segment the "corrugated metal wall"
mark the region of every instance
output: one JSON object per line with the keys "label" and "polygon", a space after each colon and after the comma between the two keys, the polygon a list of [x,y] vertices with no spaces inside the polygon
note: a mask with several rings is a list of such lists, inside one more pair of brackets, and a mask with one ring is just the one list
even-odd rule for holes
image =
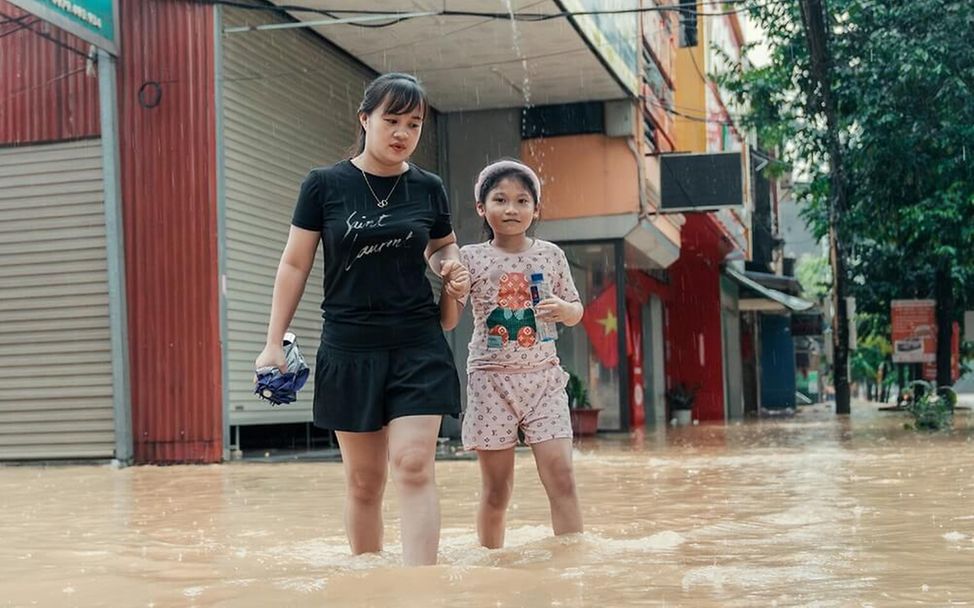
{"label": "corrugated metal wall", "polygon": [[[222,401],[218,295],[213,44],[213,7],[183,0],[132,0],[121,3],[121,37],[123,46],[119,74],[120,136],[134,450],[136,462],[216,462],[222,458]],[[151,107],[156,86],[161,95],[157,106]],[[145,84],[147,93],[140,104],[138,92]]]}
{"label": "corrugated metal wall", "polygon": [[94,137],[99,134],[98,83],[93,69],[90,75],[86,71],[86,57],[68,50],[65,46],[87,53],[90,45],[5,1],[0,0],[0,144],[22,144]]}
{"label": "corrugated metal wall", "polygon": [[[253,361],[262,348],[266,332],[274,275],[287,235],[290,218],[299,185],[310,168],[330,164],[344,158],[353,143],[357,124],[354,112],[373,73],[309,32],[292,29],[234,34],[224,37],[223,74],[227,266],[227,307],[230,425],[311,421],[311,390],[304,391],[296,404],[277,409],[255,399],[252,393]],[[313,364],[321,327],[322,269],[320,252],[292,326],[308,359]],[[436,118],[428,122],[415,163],[436,170]],[[223,11],[225,27],[270,22],[276,17],[228,8]]]}
{"label": "corrugated metal wall", "polygon": [[95,139],[66,143],[0,148],[0,366],[4,373],[0,375],[0,459],[113,457],[115,445],[104,204],[101,140]]}

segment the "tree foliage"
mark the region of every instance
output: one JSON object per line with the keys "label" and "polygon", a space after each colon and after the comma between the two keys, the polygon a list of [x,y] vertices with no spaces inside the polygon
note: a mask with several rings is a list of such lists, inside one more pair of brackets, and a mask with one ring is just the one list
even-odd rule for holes
{"label": "tree foliage", "polygon": [[[974,30],[974,2],[942,0],[828,0],[830,70],[848,186],[848,208],[838,227],[849,274],[848,292],[857,298],[857,310],[888,317],[890,299],[934,296],[934,274],[938,268],[949,276],[955,305],[950,314],[974,306],[974,94],[974,45],[969,34]],[[750,109],[742,121],[756,130],[763,147],[778,150],[784,164],[778,170],[792,171],[810,184],[798,194],[806,222],[818,238],[826,233],[830,190],[825,122],[818,108],[798,1],[770,2],[756,0],[749,5],[749,15],[765,33],[771,59],[767,65],[747,70],[738,64],[720,77],[721,83]]]}
{"label": "tree foliage", "polygon": [[814,256],[805,254],[799,259],[796,266],[795,273],[797,279],[802,288],[802,294],[806,299],[817,301],[824,298],[828,295],[831,284],[831,271],[828,259],[824,256]]}

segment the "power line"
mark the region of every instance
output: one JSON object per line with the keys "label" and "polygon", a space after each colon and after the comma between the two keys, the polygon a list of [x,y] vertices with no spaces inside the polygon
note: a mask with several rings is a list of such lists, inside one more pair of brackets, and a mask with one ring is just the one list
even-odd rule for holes
{"label": "power line", "polygon": [[87,66],[81,66],[81,67],[68,71],[53,77],[45,82],[31,87],[11,92],[6,99],[0,99],[0,106],[8,102],[13,98],[48,86],[56,82],[87,70]]}
{"label": "power line", "polygon": [[25,14],[15,18],[13,17],[8,17],[0,20],[0,25],[5,25],[8,23],[19,23],[28,18],[34,17],[33,13],[25,13]]}
{"label": "power line", "polygon": [[[561,11],[552,13],[502,12],[470,11],[444,9],[423,14],[422,17],[477,17],[491,20],[514,21],[533,23],[578,16],[617,15],[669,12],[700,17],[726,16],[750,12],[755,9],[792,1],[790,0],[768,0],[762,4],[714,12],[698,12],[695,5],[691,7],[682,4],[624,9],[582,11]],[[374,29],[388,27],[419,17],[421,15],[402,16],[386,11],[360,9],[356,10],[344,9],[326,9],[295,5],[254,5],[234,0],[197,0],[203,3],[227,6],[251,11],[285,13],[312,13],[335,19],[342,15],[375,16],[389,15],[389,21],[381,23],[346,23],[351,26]],[[729,0],[725,1],[709,0],[701,3],[705,6],[746,5],[749,0]]]}
{"label": "power line", "polygon": [[730,120],[722,120],[712,119],[700,116],[696,116],[677,110],[674,106],[665,104],[654,98],[642,97],[643,100],[652,103],[666,112],[672,115],[696,122],[711,124],[715,124],[736,127],[737,125],[733,121],[734,117],[740,120],[740,117],[736,117],[726,114]]}
{"label": "power line", "polygon": [[42,20],[40,18],[36,18],[32,21],[18,21],[18,25],[4,32],[0,33],[0,38],[6,37],[24,29],[29,29],[31,25],[32,25]]}
{"label": "power line", "polygon": [[[359,57],[365,57],[384,54],[394,50],[411,46],[417,44],[418,40],[409,40],[390,46],[378,48],[372,51],[361,53]],[[492,19],[483,19],[444,33],[439,36],[441,39],[474,29],[494,20]],[[525,8],[532,8],[540,4],[544,4],[547,0],[537,0]],[[425,40],[424,36],[421,40]],[[444,1],[444,9],[445,7],[445,0]]]}
{"label": "power line", "polygon": [[[574,54],[587,53],[589,49],[583,48],[572,51],[541,54],[498,61],[484,62],[469,64],[445,66],[423,69],[422,74],[448,71],[519,63],[560,56],[565,56]],[[275,71],[268,73],[254,73],[231,77],[225,77],[220,80],[224,82],[239,82],[273,80],[285,78],[292,76],[309,76],[330,73],[330,68],[313,69],[298,69],[286,71]]]}
{"label": "power line", "polygon": [[[42,20],[38,19],[25,25],[21,22],[21,27],[50,42],[73,53],[85,58],[86,60],[89,59],[89,53],[75,48],[61,41],[47,33],[34,28],[34,24]],[[21,17],[15,18],[5,13],[0,12],[0,17],[6,18],[6,22],[15,21],[20,22],[26,15]]]}

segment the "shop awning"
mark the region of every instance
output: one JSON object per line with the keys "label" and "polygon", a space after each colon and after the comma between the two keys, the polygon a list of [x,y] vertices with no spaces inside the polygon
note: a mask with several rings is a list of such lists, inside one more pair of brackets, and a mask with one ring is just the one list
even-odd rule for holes
{"label": "shop awning", "polygon": [[744,311],[765,311],[769,312],[787,310],[797,312],[809,310],[814,304],[799,298],[765,286],[750,278],[740,271],[728,266],[725,270],[726,274],[746,289],[746,293],[742,293],[739,299],[739,310]]}
{"label": "shop awning", "polygon": [[[614,41],[598,28],[613,17],[584,15],[568,18],[512,22],[505,18],[488,18],[475,13],[507,15],[507,4],[493,0],[467,0],[453,3],[447,8],[472,12],[471,16],[438,16],[447,4],[440,0],[388,0],[363,4],[360,0],[271,0],[275,4],[289,9],[290,15],[377,72],[403,71],[415,74],[423,81],[433,105],[440,111],[478,110],[625,98],[635,95],[639,75],[612,51]],[[552,14],[590,10],[601,6],[596,2],[543,0],[513,3],[519,13]],[[319,8],[326,6],[343,20],[358,18],[379,19],[369,11],[404,15],[409,18],[389,27],[360,27],[390,22],[390,18],[366,23],[344,23],[315,12],[294,10],[300,8]],[[613,18],[632,21],[634,33],[638,22],[635,15],[620,15]],[[229,31],[235,35],[259,35],[263,33]],[[351,11],[364,10],[360,16]]]}

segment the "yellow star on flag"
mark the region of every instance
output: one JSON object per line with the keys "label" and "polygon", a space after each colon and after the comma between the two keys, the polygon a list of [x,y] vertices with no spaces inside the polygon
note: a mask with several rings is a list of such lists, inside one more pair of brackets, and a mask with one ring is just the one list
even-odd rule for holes
{"label": "yellow star on flag", "polygon": [[606,317],[597,320],[597,323],[603,326],[605,336],[607,336],[618,329],[618,325],[617,318],[612,311],[607,311]]}

